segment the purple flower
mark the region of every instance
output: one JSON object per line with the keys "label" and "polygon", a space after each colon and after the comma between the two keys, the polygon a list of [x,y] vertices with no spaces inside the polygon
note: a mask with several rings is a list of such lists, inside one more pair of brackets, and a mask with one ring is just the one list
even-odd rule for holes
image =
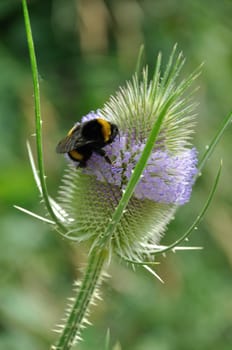
{"label": "purple flower", "polygon": [[[187,148],[175,154],[170,151],[160,148],[158,143],[154,148],[142,177],[135,190],[134,194],[135,198],[143,200],[148,199],[152,201],[160,203],[182,205],[189,201],[195,176],[197,172],[197,152],[195,148]],[[95,176],[98,181],[116,185],[120,190],[124,190],[135,166],[145,146],[146,140],[143,141],[132,139],[128,133],[120,132],[120,136],[117,136],[113,143],[104,148],[108,156],[111,160],[112,164],[107,163],[104,158],[99,155],[94,153],[88,161],[87,166],[82,172],[86,174]],[[91,112],[82,118],[82,122],[97,118],[100,114]],[[79,163],[74,162],[75,165]]]}

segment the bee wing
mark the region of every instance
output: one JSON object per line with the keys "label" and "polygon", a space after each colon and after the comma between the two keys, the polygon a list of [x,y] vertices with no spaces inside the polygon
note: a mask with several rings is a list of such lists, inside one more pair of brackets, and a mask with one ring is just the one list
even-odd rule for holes
{"label": "bee wing", "polygon": [[95,142],[91,140],[87,140],[81,136],[80,128],[78,127],[73,131],[69,132],[68,135],[59,142],[56,147],[56,152],[59,153],[66,153],[78,148],[84,146],[88,144],[89,145],[94,143]]}
{"label": "bee wing", "polygon": [[80,123],[78,123],[74,125],[74,126],[68,133],[66,137],[61,140],[57,145],[56,148],[56,152],[59,153],[66,153],[71,151],[75,149],[77,141],[81,138]]}
{"label": "bee wing", "polygon": [[75,149],[76,142],[76,138],[75,137],[71,135],[71,136],[68,135],[57,144],[56,148],[56,152],[59,153],[65,153],[69,152],[74,149]]}

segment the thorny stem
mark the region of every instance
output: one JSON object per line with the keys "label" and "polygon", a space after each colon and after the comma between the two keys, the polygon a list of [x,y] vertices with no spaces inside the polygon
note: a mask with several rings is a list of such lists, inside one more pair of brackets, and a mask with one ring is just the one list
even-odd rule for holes
{"label": "thorny stem", "polygon": [[80,334],[81,329],[85,320],[85,316],[87,311],[90,304],[94,299],[94,294],[99,284],[103,266],[105,260],[107,255],[104,250],[100,251],[95,249],[90,253],[87,269],[85,272],[84,278],[79,289],[75,298],[75,302],[69,315],[66,322],[65,327],[56,345],[51,347],[51,350],[70,350],[76,342],[77,338]]}

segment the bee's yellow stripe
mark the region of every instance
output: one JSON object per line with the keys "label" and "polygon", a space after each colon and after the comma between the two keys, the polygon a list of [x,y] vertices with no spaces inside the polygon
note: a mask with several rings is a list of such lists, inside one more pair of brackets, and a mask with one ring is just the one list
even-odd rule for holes
{"label": "bee's yellow stripe", "polygon": [[111,133],[111,126],[109,122],[103,119],[99,118],[97,120],[100,125],[101,123],[102,128],[102,132],[105,143],[106,142],[109,140]]}
{"label": "bee's yellow stripe", "polygon": [[84,156],[77,151],[75,150],[73,150],[69,152],[69,154],[71,157],[72,158],[78,161],[79,161],[83,160]]}

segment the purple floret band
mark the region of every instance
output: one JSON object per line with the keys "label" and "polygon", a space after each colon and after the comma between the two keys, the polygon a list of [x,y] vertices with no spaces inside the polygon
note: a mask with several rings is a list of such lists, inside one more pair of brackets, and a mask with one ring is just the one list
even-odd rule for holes
{"label": "purple floret band", "polygon": [[[181,152],[173,154],[169,151],[161,149],[155,146],[146,167],[134,193],[135,197],[142,200],[146,199],[161,203],[169,204],[182,205],[189,201],[195,176],[197,173],[197,152],[195,148],[182,150]],[[129,135],[120,133],[120,137],[116,137],[112,144],[106,146],[104,149],[107,155],[111,160],[113,164],[108,164],[103,157],[94,153],[88,161],[86,168],[82,170],[84,173],[95,176],[98,181],[107,182],[118,187],[123,190],[126,186],[134,168],[138,161],[145,145],[145,140],[144,142],[132,140]],[[82,122],[90,120],[97,117],[96,113],[92,112],[82,118]]]}

